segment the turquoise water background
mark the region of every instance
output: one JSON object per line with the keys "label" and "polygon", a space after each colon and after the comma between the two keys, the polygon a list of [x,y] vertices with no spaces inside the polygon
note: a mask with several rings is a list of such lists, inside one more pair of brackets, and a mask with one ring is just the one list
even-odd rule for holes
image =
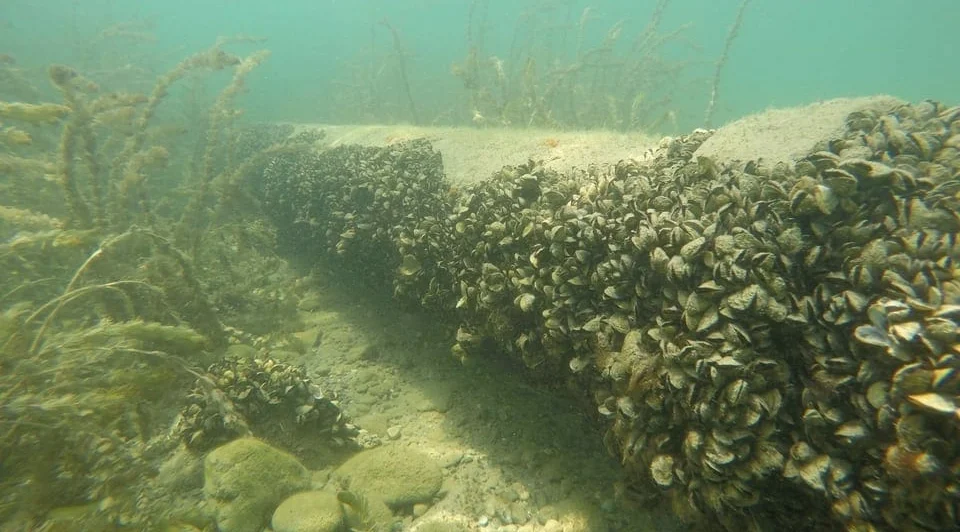
{"label": "turquoise water background", "polygon": [[[20,68],[41,70],[51,63],[67,63],[100,82],[95,68],[128,68],[151,80],[174,66],[180,59],[210,46],[218,36],[241,34],[267,38],[263,44],[233,44],[229,50],[242,55],[263,47],[273,51],[270,60],[251,75],[242,104],[251,119],[330,123],[348,115],[337,97],[350,66],[369,60],[371,48],[385,63],[395,59],[391,35],[379,22],[385,18],[401,35],[414,98],[425,123],[463,122],[465,92],[462,82],[451,74],[451,66],[466,57],[468,13],[486,11],[483,54],[506,58],[514,35],[553,46],[556,58],[571,57],[574,26],[588,6],[593,17],[585,28],[584,42],[597,44],[618,20],[624,19],[624,35],[632,37],[644,29],[656,4],[655,0],[536,1],[514,0],[255,0],[81,0],[0,0],[0,52],[14,55]],[[960,3],[955,0],[751,0],[722,75],[714,123],[720,123],[773,106],[789,106],[836,97],[885,93],[913,101],[931,98],[954,104],[960,102],[960,42],[955,31],[960,24]],[[687,63],[669,104],[677,117],[674,128],[685,130],[702,125],[714,67],[739,6],[739,0],[674,0],[668,4],[659,32],[685,29],[662,50],[666,58]],[[154,40],[96,39],[101,30],[123,21],[138,21]],[[397,79],[384,79],[402,101]],[[540,20],[553,25],[554,36],[545,36]],[[366,119],[401,120],[402,115]],[[517,21],[526,12],[526,24]],[[556,22],[568,22],[565,31]]]}

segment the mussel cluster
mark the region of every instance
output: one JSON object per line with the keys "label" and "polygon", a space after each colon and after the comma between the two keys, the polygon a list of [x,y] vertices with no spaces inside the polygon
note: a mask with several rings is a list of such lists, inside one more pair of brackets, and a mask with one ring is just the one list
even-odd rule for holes
{"label": "mussel cluster", "polygon": [[807,277],[816,280],[810,291],[794,300],[795,321],[802,332],[802,387],[799,422],[783,473],[826,495],[836,516],[852,529],[943,530],[956,528],[960,503],[960,339],[957,328],[960,321],[960,241],[960,108],[946,109],[929,101],[902,107],[889,114],[855,113],[848,118],[848,134],[797,164],[798,177],[790,196],[791,210],[805,233],[813,237],[804,264]]}
{"label": "mussel cluster", "polygon": [[449,186],[444,183],[441,156],[423,139],[388,148],[341,146],[320,151],[310,148],[296,150],[271,159],[265,167],[262,180],[256,184],[265,211],[278,225],[280,241],[304,256],[326,254],[340,257],[362,273],[389,280],[397,266],[396,241],[400,229],[442,211],[439,206]]}
{"label": "mussel cluster", "polygon": [[[457,317],[456,356],[475,356],[491,341],[545,375],[572,381],[595,399],[598,415],[609,420],[605,442],[637,480],[659,489],[682,514],[769,525],[783,515],[829,507],[834,525],[853,530],[942,530],[955,526],[960,503],[960,325],[960,109],[925,101],[884,112],[864,111],[850,115],[844,137],[824,142],[796,164],[718,162],[693,155],[710,131],[664,141],[654,159],[557,174],[535,163],[503,169],[492,178],[451,193],[436,173],[394,172],[394,179],[378,177],[367,187],[340,177],[332,154],[304,156],[300,161],[325,161],[338,212],[311,211],[322,231],[311,234],[302,213],[315,198],[292,199],[273,215],[283,231],[296,219],[304,247],[320,242],[327,253],[350,253],[337,231],[366,208],[348,206],[359,189],[377,199],[405,194],[396,214],[365,214],[367,244],[380,246],[378,266],[393,279],[395,294]],[[408,147],[352,149],[374,161],[401,160],[395,151],[435,155],[421,144]],[[279,161],[263,176],[289,194],[297,181],[275,175],[276,168],[293,168]],[[823,529],[823,521],[805,519],[808,529]]]}
{"label": "mussel cluster", "polygon": [[297,134],[295,127],[288,124],[253,124],[248,127],[237,130],[232,139],[232,145],[237,154],[249,155],[258,153],[269,148],[274,144],[288,143],[292,140],[291,137]]}
{"label": "mussel cluster", "polygon": [[278,362],[270,358],[247,358],[229,357],[211,365],[189,394],[176,424],[176,431],[189,449],[204,451],[243,435],[268,435],[299,429],[309,431],[310,435],[330,445],[344,446],[357,434],[357,429],[345,418],[334,397],[327,396],[309,379],[304,368]]}

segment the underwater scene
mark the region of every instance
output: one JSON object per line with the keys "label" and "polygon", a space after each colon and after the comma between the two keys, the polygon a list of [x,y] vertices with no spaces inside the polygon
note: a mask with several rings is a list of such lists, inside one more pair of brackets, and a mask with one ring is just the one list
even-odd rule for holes
{"label": "underwater scene", "polygon": [[0,532],[145,531],[172,532],[860,532],[960,530],[960,91],[960,4],[953,0],[847,2],[762,0],[0,0]]}

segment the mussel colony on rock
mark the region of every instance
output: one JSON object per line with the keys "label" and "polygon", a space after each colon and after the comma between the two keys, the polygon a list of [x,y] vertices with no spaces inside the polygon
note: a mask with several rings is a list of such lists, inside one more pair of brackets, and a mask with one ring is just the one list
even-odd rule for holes
{"label": "mussel colony on rock", "polygon": [[459,325],[455,355],[475,355],[482,339],[490,339],[538,371],[574,382],[594,397],[599,414],[609,420],[605,441],[635,478],[667,495],[680,515],[715,517],[728,526],[794,519],[793,526],[824,527],[809,514],[831,516],[834,527],[852,530],[953,530],[960,505],[960,262],[960,110],[926,102],[883,113],[866,111],[850,115],[845,136],[825,143],[797,164],[721,163],[692,156],[709,131],[664,141],[655,159],[558,174],[533,163],[505,168],[491,179],[452,192],[443,181],[439,158],[425,141],[385,148],[342,148],[284,156],[268,164],[261,183],[266,207],[291,243],[373,268],[393,282],[396,295],[456,316]]}
{"label": "mussel colony on rock", "polygon": [[304,368],[282,363],[270,358],[254,358],[228,357],[210,366],[205,375],[200,377],[187,397],[187,403],[181,411],[174,430],[189,448],[201,451],[207,451],[241,436],[272,436],[302,429],[315,438],[322,438],[331,445],[339,447],[352,443],[358,431],[342,414],[335,397],[325,395],[308,377]]}

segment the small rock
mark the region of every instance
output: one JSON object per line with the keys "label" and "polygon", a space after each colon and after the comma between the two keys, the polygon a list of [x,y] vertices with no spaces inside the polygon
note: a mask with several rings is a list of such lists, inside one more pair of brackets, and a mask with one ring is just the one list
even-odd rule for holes
{"label": "small rock", "polygon": [[424,398],[415,403],[415,407],[418,412],[424,412],[435,411],[441,413],[445,413],[449,411],[451,405],[454,389],[451,387],[439,385],[431,389],[431,393],[428,398]]}
{"label": "small rock", "polygon": [[478,526],[481,527],[486,527],[489,523],[489,518],[485,515],[484,515],[479,518],[478,522]]}
{"label": "small rock", "polygon": [[530,496],[529,490],[522,484],[516,481],[511,487],[516,494],[517,494],[518,500],[523,501],[529,500]]}
{"label": "small rock", "polygon": [[381,356],[381,349],[377,346],[373,344],[368,344],[360,347],[360,358],[367,360],[378,360]]}
{"label": "small rock", "polygon": [[336,495],[330,492],[322,491],[309,491],[296,494],[284,500],[274,512],[271,523],[274,532],[337,532],[343,520],[343,513]]}
{"label": "small rock", "polygon": [[554,506],[560,517],[556,517],[562,524],[564,532],[604,532],[610,530],[605,521],[593,502],[578,498],[569,498],[557,502]]}
{"label": "small rock", "polygon": [[305,312],[314,312],[322,307],[322,301],[319,295],[315,293],[304,295],[298,303],[298,309]]}
{"label": "small rock", "polygon": [[459,484],[452,478],[448,477],[443,479],[444,480],[439,491],[438,491],[435,498],[441,499],[445,498],[452,490],[457,488]]}
{"label": "small rock", "polygon": [[429,509],[429,505],[420,503],[413,505],[413,513],[414,517],[418,518],[423,516]]}
{"label": "small rock", "polygon": [[186,491],[203,485],[203,461],[182,444],[167,460],[160,465],[156,479],[157,484],[171,490],[180,491]]}
{"label": "small rock", "polygon": [[392,440],[396,440],[400,438],[401,434],[401,428],[398,426],[392,426],[387,429],[387,434],[388,438]]}
{"label": "small rock", "polygon": [[272,513],[279,503],[291,494],[311,488],[311,473],[294,457],[254,438],[247,437],[235,440],[211,451],[204,459],[204,479],[203,492],[220,532],[259,532],[268,522]]}
{"label": "small rock", "polygon": [[382,443],[379,436],[364,429],[360,429],[359,433],[355,439],[358,445],[363,449],[371,449],[380,446]]}
{"label": "small rock", "polygon": [[349,483],[351,489],[366,494],[377,494],[390,506],[405,506],[423,502],[430,502],[440,490],[443,479],[442,471],[429,456],[411,449],[391,445],[362,451],[347,460],[334,473],[335,478]]}
{"label": "small rock", "polygon": [[370,368],[365,368],[357,372],[355,377],[358,383],[372,383],[377,381],[377,372]]}
{"label": "small rock", "polygon": [[545,524],[550,521],[556,521],[559,517],[559,513],[555,507],[551,505],[545,505],[539,509],[538,515],[540,522]]}
{"label": "small rock", "polygon": [[442,464],[443,468],[455,467],[461,463],[464,458],[464,454],[461,452],[453,452],[445,458]]}
{"label": "small rock", "polygon": [[[381,497],[375,494],[360,495],[358,507],[347,504],[341,505],[344,511],[346,528],[352,531],[369,530],[392,530],[395,520],[391,510],[385,503]],[[337,496],[343,502],[344,491]]]}
{"label": "small rock", "polygon": [[374,413],[358,418],[354,418],[359,426],[363,427],[363,430],[366,430],[376,434],[386,434],[387,429],[390,425],[388,421],[388,416],[382,413]]}
{"label": "small rock", "polygon": [[308,350],[317,347],[322,343],[323,331],[318,327],[313,327],[293,334],[299,339],[304,348]]}
{"label": "small rock", "polygon": [[518,501],[510,504],[509,506],[510,522],[516,524],[524,524],[528,522],[531,516],[529,510],[523,502]]}
{"label": "small rock", "polygon": [[494,496],[490,495],[484,503],[484,510],[487,515],[496,515],[499,506],[498,501]]}
{"label": "small rock", "polygon": [[555,519],[550,519],[544,523],[542,528],[542,532],[562,532],[563,528],[560,522]]}
{"label": "small rock", "polygon": [[510,524],[513,522],[509,507],[501,507],[496,509],[495,516],[501,522],[506,524]]}

